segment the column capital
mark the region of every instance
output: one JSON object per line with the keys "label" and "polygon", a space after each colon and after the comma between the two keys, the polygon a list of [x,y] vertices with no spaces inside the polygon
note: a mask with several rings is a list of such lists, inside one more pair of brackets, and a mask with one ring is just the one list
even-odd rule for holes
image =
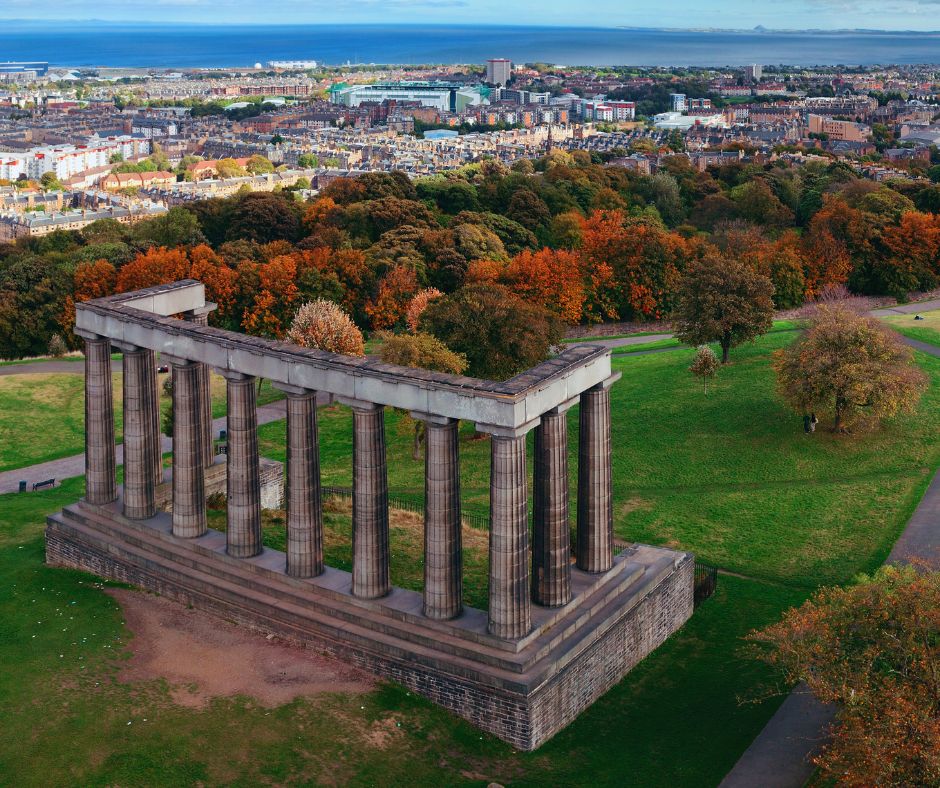
{"label": "column capital", "polygon": [[360,400],[349,397],[338,397],[335,399],[342,404],[346,405],[358,411],[367,412],[372,412],[384,410],[385,405],[368,401]]}
{"label": "column capital", "polygon": [[78,336],[87,341],[111,341],[108,337],[84,330],[76,328],[77,329],[73,329],[73,333]]}
{"label": "column capital", "polygon": [[147,349],[127,342],[111,340],[112,347],[118,350],[122,353],[134,353],[147,350]]}
{"label": "column capital", "polygon": [[431,426],[448,426],[459,421],[458,419],[432,414],[425,413],[417,411],[409,411],[410,417],[418,421],[422,421]]}
{"label": "column capital", "polygon": [[523,437],[540,423],[541,417],[539,416],[523,424],[516,427],[507,427],[477,423],[475,425],[476,430],[490,435],[494,437],[509,438],[516,438]]}
{"label": "column capital", "polygon": [[213,302],[206,302],[202,307],[198,307],[183,313],[185,320],[193,320],[201,317],[206,316],[217,309],[218,305]]}
{"label": "column capital", "polygon": [[254,380],[256,376],[251,375],[234,370],[214,367],[213,370],[222,377],[231,382],[237,382]]}
{"label": "column capital", "polygon": [[587,390],[588,391],[606,390],[612,387],[616,382],[620,380],[622,376],[622,372],[616,372],[606,379]]}
{"label": "column capital", "polygon": [[280,382],[272,381],[271,384],[273,388],[285,392],[290,397],[299,397],[316,396],[317,392],[316,390]]}
{"label": "column capital", "polygon": [[160,360],[176,367],[185,368],[195,366],[198,362],[187,359],[163,352],[161,352]]}

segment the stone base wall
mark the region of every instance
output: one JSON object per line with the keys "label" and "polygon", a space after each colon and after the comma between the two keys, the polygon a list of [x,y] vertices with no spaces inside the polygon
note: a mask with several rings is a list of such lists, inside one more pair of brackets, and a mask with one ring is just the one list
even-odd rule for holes
{"label": "stone base wall", "polygon": [[[260,457],[261,505],[262,509],[283,509],[285,505],[285,476],[283,463]],[[218,494],[225,495],[227,486],[227,464],[224,455],[205,471],[205,493],[207,497]],[[172,484],[169,479],[155,488],[155,502],[158,510],[172,512]]]}
{"label": "stone base wall", "polygon": [[617,598],[591,615],[601,618],[592,643],[583,647],[558,649],[557,663],[566,665],[535,686],[527,686],[523,675],[517,681],[480,663],[468,671],[442,650],[429,666],[408,658],[412,645],[405,643],[391,647],[377,635],[372,641],[343,636],[348,626],[338,619],[328,626],[311,614],[308,618],[278,604],[276,587],[266,596],[263,578],[254,575],[250,586],[232,591],[232,585],[204,573],[201,580],[183,579],[184,575],[166,567],[159,558],[146,558],[110,535],[100,539],[85,524],[74,526],[67,511],[50,517],[46,535],[46,557],[48,564],[79,569],[110,579],[134,585],[224,617],[264,633],[272,633],[296,643],[334,655],[366,671],[401,684],[523,750],[534,750],[573,720],[686,621],[692,613],[693,556],[682,553],[670,571],[627,601]]}

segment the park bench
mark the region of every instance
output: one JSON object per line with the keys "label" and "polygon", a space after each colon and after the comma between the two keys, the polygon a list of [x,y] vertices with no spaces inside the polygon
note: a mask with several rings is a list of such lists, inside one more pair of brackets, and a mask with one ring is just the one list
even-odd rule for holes
{"label": "park bench", "polygon": [[40,482],[33,483],[32,490],[34,491],[45,488],[51,488],[55,486],[55,478],[51,478]]}

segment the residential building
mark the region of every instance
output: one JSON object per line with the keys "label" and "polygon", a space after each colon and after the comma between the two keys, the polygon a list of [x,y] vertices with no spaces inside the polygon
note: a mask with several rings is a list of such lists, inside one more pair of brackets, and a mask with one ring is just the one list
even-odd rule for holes
{"label": "residential building", "polygon": [[505,86],[510,82],[512,71],[512,61],[502,58],[487,59],[486,68],[486,82],[490,84],[501,86]]}

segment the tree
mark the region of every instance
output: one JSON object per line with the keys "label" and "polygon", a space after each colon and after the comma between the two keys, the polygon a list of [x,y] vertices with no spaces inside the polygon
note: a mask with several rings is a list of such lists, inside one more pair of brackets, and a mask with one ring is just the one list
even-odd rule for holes
{"label": "tree", "polygon": [[253,192],[244,195],[237,199],[229,219],[226,236],[228,240],[243,239],[252,240],[262,244],[277,240],[296,241],[300,227],[300,217],[292,202],[282,195],[268,192]]}
{"label": "tree", "polygon": [[714,377],[719,368],[719,362],[714,352],[707,345],[703,345],[698,348],[695,356],[689,370],[693,375],[702,379],[703,387],[703,392],[707,397],[707,385],[708,379]]}
{"label": "tree", "polygon": [[315,348],[333,353],[355,356],[365,355],[363,336],[349,316],[338,304],[323,299],[319,299],[303,305],[299,308],[287,333],[288,340],[304,347]]}
{"label": "tree", "polygon": [[773,312],[773,286],[770,280],[746,263],[724,256],[712,255],[691,265],[684,278],[679,294],[679,301],[675,316],[676,336],[685,343],[695,345],[718,341],[722,349],[722,363],[728,363],[730,349],[764,334],[772,326]]}
{"label": "tree", "polygon": [[274,172],[274,166],[270,160],[263,156],[259,155],[252,155],[249,159],[246,165],[247,171],[252,174],[265,174]]}
{"label": "tree", "polygon": [[444,295],[441,291],[435,288],[427,288],[420,291],[412,298],[407,310],[405,317],[405,323],[409,331],[413,334],[417,334],[420,319],[429,303],[433,300]]}
{"label": "tree", "polygon": [[60,191],[64,189],[57,175],[54,171],[47,171],[40,177],[40,183],[43,189],[47,191]]}
{"label": "tree", "polygon": [[[435,337],[425,333],[405,334],[393,334],[383,330],[378,335],[382,342],[380,354],[384,362],[401,366],[424,369],[457,375],[462,374],[467,367],[467,358],[462,354],[451,351],[445,344]],[[413,459],[420,460],[420,448],[424,433],[423,422],[415,420],[414,427]]]}
{"label": "tree", "polygon": [[420,328],[442,340],[449,348],[466,356],[469,374],[496,380],[506,379],[535,365],[548,357],[551,347],[561,340],[564,324],[544,308],[527,303],[500,285],[483,284],[466,286],[450,295],[434,300],[427,306],[420,322]]}
{"label": "tree", "polygon": [[303,153],[298,156],[297,162],[298,168],[307,169],[316,168],[319,164],[319,159],[315,154],[309,153]]}
{"label": "tree", "polygon": [[781,622],[747,636],[758,657],[776,669],[786,687],[804,680],[820,701],[840,704],[832,740],[814,760],[824,773],[824,782],[849,786],[923,786],[940,784],[940,625],[940,572],[919,573],[912,568],[889,566],[847,588],[823,588],[800,607],[788,611]]}
{"label": "tree", "polygon": [[820,306],[810,328],[789,347],[775,352],[773,361],[779,394],[798,412],[832,413],[834,432],[845,432],[851,428],[875,427],[883,419],[914,409],[926,385],[926,377],[913,363],[913,352],[893,333],[876,320],[855,313],[843,306],[824,306]]}

